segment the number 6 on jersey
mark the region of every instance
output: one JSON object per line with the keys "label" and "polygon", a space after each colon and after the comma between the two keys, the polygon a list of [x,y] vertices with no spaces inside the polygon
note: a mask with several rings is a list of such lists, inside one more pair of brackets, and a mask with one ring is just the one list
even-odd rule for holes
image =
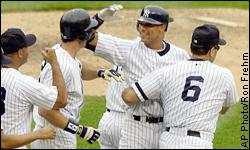
{"label": "number 6 on jersey", "polygon": [[[185,84],[184,91],[182,93],[182,99],[185,101],[189,101],[193,102],[197,100],[198,100],[201,90],[202,89],[198,86],[191,86],[191,81],[198,81],[203,83],[204,80],[203,77],[199,76],[188,76],[190,77],[186,78],[186,82]],[[193,96],[188,96],[188,91],[192,92],[191,91],[191,90],[195,92],[194,93]]]}

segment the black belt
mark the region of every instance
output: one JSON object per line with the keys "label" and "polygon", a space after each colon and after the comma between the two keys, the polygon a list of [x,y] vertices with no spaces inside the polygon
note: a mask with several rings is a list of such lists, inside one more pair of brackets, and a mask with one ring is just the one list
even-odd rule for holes
{"label": "black belt", "polygon": [[[146,122],[151,123],[156,123],[163,122],[163,117],[156,118],[152,117],[150,117],[146,116]],[[134,119],[134,120],[139,121],[141,121],[141,116],[139,116],[133,115]]]}
{"label": "black belt", "polygon": [[[192,136],[201,137],[200,134],[200,132],[196,131],[188,130],[187,133],[188,136]],[[169,132],[170,131],[170,127],[166,127],[166,131]]]}

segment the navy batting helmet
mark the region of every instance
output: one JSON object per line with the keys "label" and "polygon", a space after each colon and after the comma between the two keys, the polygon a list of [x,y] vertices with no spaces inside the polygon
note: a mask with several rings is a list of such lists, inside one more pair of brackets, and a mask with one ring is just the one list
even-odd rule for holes
{"label": "navy batting helmet", "polygon": [[[142,10],[140,16],[137,20],[138,21],[144,22],[157,25],[164,24],[166,24],[168,27],[168,23],[170,23],[174,21],[174,19],[173,18],[169,16],[169,14],[166,10],[159,6],[153,5],[147,5],[149,6],[145,6]],[[139,25],[137,21],[137,30]],[[167,30],[167,26],[165,30],[166,32]]]}
{"label": "navy batting helmet", "polygon": [[60,24],[60,30],[62,39],[69,40],[79,39],[82,40],[89,40],[89,39],[91,36],[91,31],[92,27],[95,27],[98,23],[97,21],[91,18],[86,10],[79,8],[75,8],[77,9],[72,9],[68,11],[61,17]]}

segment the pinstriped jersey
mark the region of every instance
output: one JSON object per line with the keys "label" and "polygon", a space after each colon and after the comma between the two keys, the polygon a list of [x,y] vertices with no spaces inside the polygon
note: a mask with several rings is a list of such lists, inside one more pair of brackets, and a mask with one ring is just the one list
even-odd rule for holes
{"label": "pinstriped jersey", "polygon": [[[79,121],[80,116],[80,111],[84,103],[83,102],[83,86],[82,82],[81,73],[82,66],[80,62],[77,58],[73,58],[70,54],[63,49],[61,47],[59,43],[52,48],[55,49],[56,55],[61,69],[65,83],[68,94],[67,104],[66,107],[60,109],[60,110],[64,115],[64,116],[77,122]],[[51,65],[47,63],[45,66],[43,61],[42,63],[43,68],[40,74],[40,82],[46,85],[52,85],[53,78],[52,75]],[[38,114],[38,110],[39,109],[35,108],[34,113],[34,119],[37,124],[41,126],[43,126],[48,123],[45,119]]]}
{"label": "pinstriped jersey", "polygon": [[186,128],[192,130],[214,133],[216,128],[216,123],[222,106],[229,106],[237,103],[238,97],[234,80],[232,74],[228,69],[220,67],[208,61],[196,60],[188,60],[190,61],[185,61],[172,66],[162,68],[152,73],[147,75],[132,86],[142,103],[149,101],[146,99],[161,99],[163,103],[164,113],[164,121],[166,126],[169,127]]}
{"label": "pinstriped jersey", "polygon": [[4,100],[5,106],[5,114],[1,116],[1,127],[6,134],[18,134],[16,135],[26,134],[31,131],[31,127],[32,115],[33,105],[34,105],[48,109],[52,109],[57,98],[57,88],[54,86],[46,86],[40,83],[35,79],[31,77],[21,74],[18,70],[11,68],[1,68],[1,86],[6,90],[5,101]]}
{"label": "pinstriped jersey", "polygon": [[[98,42],[95,51],[95,55],[100,56],[114,64],[121,66],[123,70],[124,74],[126,78],[125,86],[127,87],[128,85],[133,83],[137,81],[141,78],[147,73],[151,72],[163,66],[166,66],[174,64],[179,61],[181,61],[189,58],[188,53],[184,50],[175,46],[172,44],[167,43],[163,41],[164,45],[164,49],[160,52],[156,52],[156,50],[151,49],[145,46],[145,44],[139,40],[126,40],[114,37],[110,35],[106,35],[98,32]],[[145,103],[138,104],[134,106],[129,106],[128,112],[135,115],[146,116],[144,115],[151,116],[163,116],[163,111],[160,100],[158,101],[148,101]]]}
{"label": "pinstriped jersey", "polygon": [[[122,112],[126,112],[127,105],[125,103],[122,99],[121,96],[121,94],[123,90],[126,86],[126,83],[124,82],[118,82],[113,80],[108,83],[108,85],[106,95],[106,107],[114,111]],[[122,68],[119,66],[115,66],[112,68],[118,72],[118,73],[123,74],[122,72]]]}

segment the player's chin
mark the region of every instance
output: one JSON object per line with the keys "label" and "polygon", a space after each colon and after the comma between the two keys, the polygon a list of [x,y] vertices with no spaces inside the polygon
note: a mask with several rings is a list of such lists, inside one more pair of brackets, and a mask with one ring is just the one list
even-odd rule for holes
{"label": "player's chin", "polygon": [[148,38],[146,36],[142,36],[141,34],[140,38],[141,36],[141,41],[144,42],[148,41]]}

